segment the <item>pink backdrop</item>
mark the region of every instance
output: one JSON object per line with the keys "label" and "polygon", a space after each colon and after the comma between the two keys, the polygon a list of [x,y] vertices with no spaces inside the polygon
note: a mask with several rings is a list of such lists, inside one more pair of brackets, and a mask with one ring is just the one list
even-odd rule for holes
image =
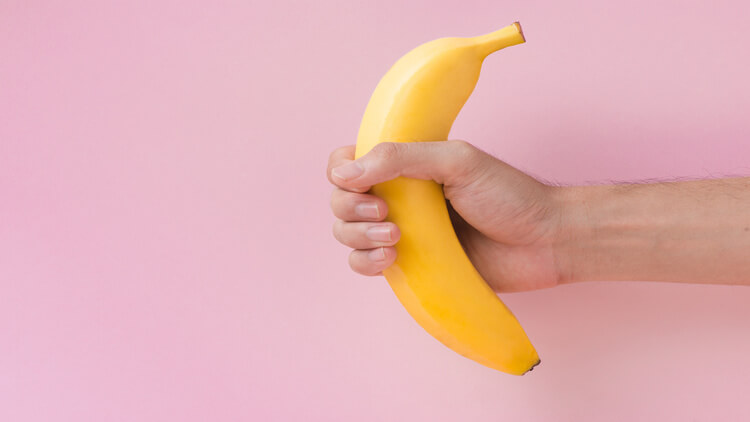
{"label": "pink backdrop", "polygon": [[749,3],[744,1],[586,0],[554,1],[424,1],[210,2],[197,1],[61,2],[14,0],[0,2],[0,421],[391,421],[522,420],[526,421],[749,420],[750,288],[636,283],[591,283],[503,296],[523,323],[538,348],[544,364],[522,379],[484,368],[442,347],[408,317],[383,279],[359,277],[346,267],[347,250],[332,239],[325,165],[330,149],[354,142],[362,112],[378,79],[402,53],[425,41],[446,35],[473,36],[521,20],[528,42],[488,58],[478,88],[454,126],[453,137],[467,139],[522,169],[562,183],[750,173]]}

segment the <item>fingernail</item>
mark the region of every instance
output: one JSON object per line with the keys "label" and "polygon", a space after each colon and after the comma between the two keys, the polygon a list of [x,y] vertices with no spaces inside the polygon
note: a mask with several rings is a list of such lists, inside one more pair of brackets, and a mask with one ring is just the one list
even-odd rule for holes
{"label": "fingernail", "polygon": [[381,246],[380,248],[375,249],[368,252],[368,259],[372,261],[382,261],[386,259],[384,250]]}
{"label": "fingernail", "polygon": [[391,230],[389,226],[373,226],[366,231],[366,235],[370,240],[388,242],[392,240]]}
{"label": "fingernail", "polygon": [[332,169],[332,176],[345,181],[353,179],[359,177],[364,172],[364,168],[356,161],[353,161],[349,163]]}
{"label": "fingernail", "polygon": [[373,203],[361,203],[355,206],[355,212],[359,217],[372,219],[376,219],[380,218],[380,213],[377,204]]}

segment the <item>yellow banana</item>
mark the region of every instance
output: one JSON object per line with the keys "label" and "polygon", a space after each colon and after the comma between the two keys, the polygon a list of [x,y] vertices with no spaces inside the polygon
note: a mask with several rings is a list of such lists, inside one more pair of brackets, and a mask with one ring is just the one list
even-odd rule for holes
{"label": "yellow banana", "polygon": [[[540,362],[538,355],[518,321],[476,270],[462,248],[451,223],[441,185],[434,182],[401,177],[372,187],[371,192],[383,198],[389,207],[389,220],[397,224],[401,231],[401,239],[395,246],[398,254],[395,263],[383,273],[400,301],[415,320],[429,333],[451,349],[486,366],[519,376],[529,371]],[[367,106],[359,131],[355,156],[360,158],[380,142],[446,141],[455,118],[475,87],[483,61],[489,53],[526,41],[518,22],[494,32],[473,38],[442,38],[421,45],[400,58],[379,82]]]}

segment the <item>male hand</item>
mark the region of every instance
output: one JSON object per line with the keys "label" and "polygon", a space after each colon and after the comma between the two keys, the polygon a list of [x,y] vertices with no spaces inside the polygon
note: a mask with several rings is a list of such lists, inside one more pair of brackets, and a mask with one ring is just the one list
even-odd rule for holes
{"label": "male hand", "polygon": [[338,241],[353,249],[348,262],[353,270],[364,275],[378,275],[396,260],[396,245],[400,235],[399,228],[387,219],[388,210],[384,200],[366,192],[373,185],[399,177],[433,180],[443,185],[454,227],[464,249],[479,272],[494,290],[501,292],[521,291],[552,287],[558,284],[561,274],[554,251],[560,225],[561,212],[556,200],[556,187],[543,184],[530,176],[462,141],[382,143],[358,160],[354,160],[355,146],[348,146],[337,149],[331,154],[328,165],[328,178],[335,186],[330,205],[337,219],[332,231]]}

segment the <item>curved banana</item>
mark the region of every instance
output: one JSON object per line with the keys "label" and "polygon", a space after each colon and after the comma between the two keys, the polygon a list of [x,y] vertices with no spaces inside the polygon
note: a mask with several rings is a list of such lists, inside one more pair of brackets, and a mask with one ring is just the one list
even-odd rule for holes
{"label": "curved banana", "polygon": [[[383,198],[389,207],[389,220],[395,222],[401,230],[401,240],[395,245],[398,255],[394,264],[383,272],[399,300],[416,321],[429,333],[451,349],[486,366],[519,376],[529,371],[541,361],[517,320],[476,270],[465,253],[452,227],[441,185],[434,182],[401,177],[372,187],[371,192]],[[484,58],[492,52],[526,41],[517,22],[494,32],[473,38],[443,38],[421,45],[400,58],[379,82],[367,106],[359,131],[356,148],[356,158],[361,157],[380,142],[445,141],[455,118],[475,87]]]}

